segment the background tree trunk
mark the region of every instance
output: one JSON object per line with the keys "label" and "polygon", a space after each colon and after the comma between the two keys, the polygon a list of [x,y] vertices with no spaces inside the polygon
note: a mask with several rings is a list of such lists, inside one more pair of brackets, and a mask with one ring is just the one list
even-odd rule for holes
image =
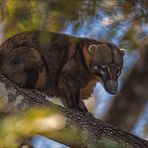
{"label": "background tree trunk", "polygon": [[112,125],[117,126],[127,131],[131,131],[131,130],[137,119],[147,101],[148,97],[148,38],[141,43],[140,52],[140,57],[127,79],[121,91],[114,99],[110,109],[108,111],[104,119],[104,121]]}

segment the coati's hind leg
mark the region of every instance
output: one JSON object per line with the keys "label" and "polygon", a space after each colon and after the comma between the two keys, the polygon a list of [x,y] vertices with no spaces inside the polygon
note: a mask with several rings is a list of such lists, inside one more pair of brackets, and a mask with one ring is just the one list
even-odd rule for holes
{"label": "coati's hind leg", "polygon": [[30,47],[28,47],[22,46],[24,47],[19,47],[15,49],[11,50],[11,51],[5,58],[0,68],[0,73],[6,76],[7,78],[15,83],[21,87],[28,88],[35,88],[42,89],[44,86],[46,82],[45,65],[40,53],[35,49]]}

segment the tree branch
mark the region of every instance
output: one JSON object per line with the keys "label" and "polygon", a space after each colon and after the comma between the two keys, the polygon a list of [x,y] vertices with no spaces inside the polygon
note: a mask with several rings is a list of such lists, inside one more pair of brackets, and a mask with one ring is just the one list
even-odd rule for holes
{"label": "tree branch", "polygon": [[[65,128],[59,131],[54,132],[54,134],[42,133],[41,134],[49,138],[59,142],[63,143],[72,147],[85,147],[87,148],[98,147],[105,144],[113,145],[117,147],[121,147],[146,148],[148,147],[148,142],[129,133],[125,132],[118,128],[113,127],[104,123],[98,119],[94,118],[91,114],[87,113],[79,112],[75,110],[71,110],[54,104],[49,101],[45,95],[41,93],[36,90],[29,90],[20,88],[11,82],[6,78],[4,76],[0,75],[0,91],[1,101],[3,105],[1,111],[1,116],[4,115],[15,113],[25,110],[34,106],[41,106],[50,108],[54,108],[53,107],[57,109],[64,115],[66,119],[66,123]],[[66,129],[71,129],[72,134],[70,135],[72,140],[69,140],[68,137],[64,137],[63,134]]]}

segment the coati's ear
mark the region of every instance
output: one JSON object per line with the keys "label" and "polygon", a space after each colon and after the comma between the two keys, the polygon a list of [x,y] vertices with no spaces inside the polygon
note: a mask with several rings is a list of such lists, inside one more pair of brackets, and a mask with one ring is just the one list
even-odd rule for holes
{"label": "coati's ear", "polygon": [[121,48],[120,50],[122,53],[124,57],[126,51],[124,50],[126,49]]}
{"label": "coati's ear", "polygon": [[83,46],[82,51],[83,51],[83,55],[86,63],[89,69],[90,66],[90,64],[92,57],[92,53],[96,53],[93,51],[97,51],[98,49],[97,45],[93,44],[92,44],[88,46]]}
{"label": "coati's ear", "polygon": [[94,44],[90,44],[92,45],[89,45],[88,49],[89,53],[91,53],[97,50],[98,48],[98,46]]}

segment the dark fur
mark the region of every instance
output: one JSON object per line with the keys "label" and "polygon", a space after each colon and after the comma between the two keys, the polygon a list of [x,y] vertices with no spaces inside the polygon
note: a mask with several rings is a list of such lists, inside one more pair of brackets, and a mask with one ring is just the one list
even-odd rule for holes
{"label": "dark fur", "polygon": [[[11,80],[17,84],[22,87],[29,88],[36,88],[50,96],[55,96],[60,97],[64,105],[70,108],[75,108],[79,109],[86,110],[85,106],[83,104],[80,108],[79,101],[79,96],[83,99],[91,94],[93,86],[94,86],[97,80],[95,74],[91,73],[90,68],[93,64],[97,59],[101,62],[105,62],[102,60],[105,60],[100,53],[104,51],[90,57],[95,60],[89,59],[90,56],[88,52],[88,46],[92,44],[102,44],[102,43],[91,39],[81,38],[77,38],[66,35],[56,33],[52,33],[40,31],[32,31],[30,32],[25,32],[14,36],[5,41],[0,47],[0,72],[6,76]],[[122,57],[120,52],[116,55],[111,55],[116,57],[119,62],[119,65],[122,65]],[[102,46],[105,44],[112,50],[116,47],[109,43],[104,43]],[[105,52],[104,55],[106,54],[106,60],[112,59]],[[89,56],[88,58],[85,57]]]}

